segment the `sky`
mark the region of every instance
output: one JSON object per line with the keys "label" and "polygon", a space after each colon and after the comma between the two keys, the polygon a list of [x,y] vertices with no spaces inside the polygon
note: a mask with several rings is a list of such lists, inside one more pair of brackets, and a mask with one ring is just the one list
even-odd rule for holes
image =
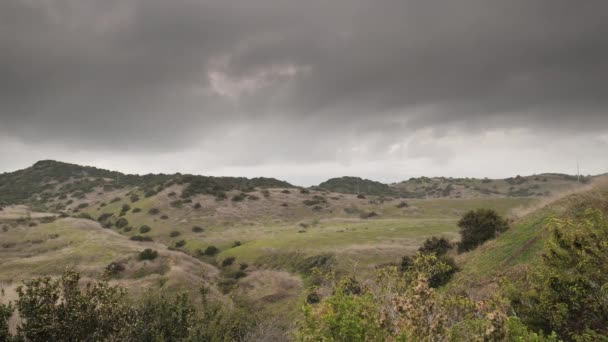
{"label": "sky", "polygon": [[219,176],[274,177],[300,185],[312,185],[332,177],[352,175],[391,183],[419,176],[482,177],[498,178],[546,172],[577,173],[577,161],[583,174],[608,173],[608,1],[600,0],[573,1],[569,0],[304,0],[1,0],[0,5],[0,173],[27,167],[39,160],[52,159],[134,173],[178,172]]}

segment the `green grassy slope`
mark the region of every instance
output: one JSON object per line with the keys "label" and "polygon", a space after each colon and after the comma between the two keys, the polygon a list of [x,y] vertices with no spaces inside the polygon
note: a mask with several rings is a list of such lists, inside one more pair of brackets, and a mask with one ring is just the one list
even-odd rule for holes
{"label": "green grassy slope", "polygon": [[549,233],[547,223],[550,218],[565,218],[580,214],[584,210],[590,208],[597,208],[608,212],[608,186],[601,184],[590,190],[568,195],[550,202],[519,219],[513,224],[511,228],[496,239],[488,242],[474,250],[455,257],[461,269],[450,283],[447,289],[464,291],[474,298],[482,298],[491,294],[496,287],[499,278],[503,276],[515,276],[523,269],[531,266],[540,260],[540,254],[543,248],[544,242]]}

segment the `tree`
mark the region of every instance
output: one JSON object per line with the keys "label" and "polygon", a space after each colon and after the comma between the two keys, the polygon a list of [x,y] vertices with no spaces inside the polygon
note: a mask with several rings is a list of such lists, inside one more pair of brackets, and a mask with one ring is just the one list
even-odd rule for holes
{"label": "tree", "polygon": [[462,252],[472,250],[486,241],[495,238],[500,233],[508,229],[508,222],[503,218],[493,209],[478,209],[476,210],[472,210],[464,214],[458,224],[460,228],[461,241],[458,245],[459,252]]}
{"label": "tree", "polygon": [[549,224],[552,235],[546,244],[542,258],[542,264],[529,272],[527,278],[511,286],[511,297],[513,306],[524,322],[533,328],[547,332],[554,331],[564,340],[607,341],[608,332],[608,221],[599,210],[589,209],[581,217],[574,219],[552,219]]}

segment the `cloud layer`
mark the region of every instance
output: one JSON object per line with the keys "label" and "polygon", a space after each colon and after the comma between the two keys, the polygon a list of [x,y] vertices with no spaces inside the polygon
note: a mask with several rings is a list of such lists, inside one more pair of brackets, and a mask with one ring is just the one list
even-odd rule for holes
{"label": "cloud layer", "polygon": [[[608,2],[593,0],[578,4],[564,0],[513,1],[343,0],[328,1],[242,0],[7,0],[0,3],[0,132],[5,141],[0,157],[18,152],[24,156],[4,162],[3,170],[34,161],[33,156],[46,149],[50,157],[97,161],[145,173],[149,161],[172,155],[163,164],[179,155],[191,157],[178,164],[193,171],[253,173],[317,165],[319,173],[295,172],[278,175],[288,179],[295,173],[304,181],[345,168],[360,174],[376,168],[378,177],[391,178],[414,173],[437,170],[458,174],[465,159],[475,168],[481,168],[487,152],[515,158],[520,151],[544,148],[548,152],[563,141],[588,148],[588,159],[606,147],[608,127],[608,26],[605,21]],[[563,170],[572,162],[552,163],[553,155],[541,154],[530,171],[546,166]],[[487,165],[487,175],[497,175],[504,169]],[[607,164],[594,161],[593,172],[601,171]],[[492,152],[480,147],[480,143],[494,147]],[[406,161],[408,171],[396,171]]]}

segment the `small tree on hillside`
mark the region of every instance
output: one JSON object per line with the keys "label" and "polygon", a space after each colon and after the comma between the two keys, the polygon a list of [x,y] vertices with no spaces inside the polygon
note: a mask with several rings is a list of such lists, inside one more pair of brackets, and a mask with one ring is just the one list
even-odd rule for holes
{"label": "small tree on hillside", "polygon": [[461,241],[458,246],[458,251],[461,252],[472,250],[486,241],[495,238],[500,233],[508,229],[508,222],[503,218],[493,209],[478,209],[476,210],[472,210],[464,214],[464,215],[458,223],[459,228],[460,226]]}

